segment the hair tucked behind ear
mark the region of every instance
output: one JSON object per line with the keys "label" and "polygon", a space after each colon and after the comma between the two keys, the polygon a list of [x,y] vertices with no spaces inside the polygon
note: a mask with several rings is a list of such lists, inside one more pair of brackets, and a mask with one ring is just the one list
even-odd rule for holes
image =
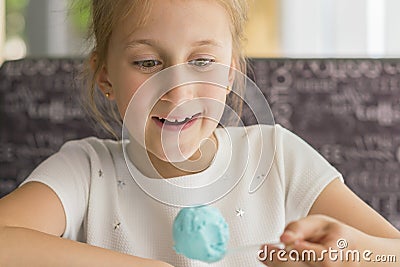
{"label": "hair tucked behind ear", "polygon": [[[248,18],[248,0],[217,0],[225,9],[228,13],[231,20],[231,30],[233,45],[232,57],[236,65],[236,68],[246,76],[247,70],[247,63],[244,50],[244,44],[246,41],[245,30],[245,26],[247,22]],[[234,92],[229,94],[227,101],[227,105],[228,105],[235,110],[238,116],[236,118],[240,119],[241,115],[243,106],[243,102],[241,97],[243,96],[246,85],[242,75],[239,79],[237,76],[233,85]],[[232,121],[233,124],[237,123],[237,121]]]}
{"label": "hair tucked behind ear", "polygon": [[108,101],[97,87],[96,78],[103,67],[107,62],[107,55],[109,43],[114,29],[118,23],[132,13],[138,18],[136,27],[142,25],[146,18],[144,14],[149,12],[145,12],[150,8],[151,0],[133,0],[129,1],[123,0],[91,0],[87,7],[90,11],[90,22],[88,35],[87,39],[92,47],[88,57],[85,62],[85,67],[83,73],[83,87],[87,88],[84,92],[84,105],[91,116],[109,133],[118,139],[120,135],[117,130],[121,130],[122,120],[120,116],[116,105],[114,101]]}

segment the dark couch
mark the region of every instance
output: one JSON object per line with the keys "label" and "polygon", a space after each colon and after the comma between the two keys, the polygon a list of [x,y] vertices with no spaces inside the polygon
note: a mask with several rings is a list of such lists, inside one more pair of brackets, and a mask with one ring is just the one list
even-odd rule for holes
{"label": "dark couch", "polygon": [[[307,141],[343,173],[346,183],[363,199],[400,229],[400,59],[255,59],[250,62],[253,67],[253,77],[268,99],[277,122],[293,131]],[[33,169],[40,162],[59,148],[65,141],[92,135],[107,137],[106,133],[93,126],[82,108],[77,96],[78,92],[74,82],[83,62],[79,59],[25,59],[12,62],[5,62],[0,71],[0,197],[14,189]]]}

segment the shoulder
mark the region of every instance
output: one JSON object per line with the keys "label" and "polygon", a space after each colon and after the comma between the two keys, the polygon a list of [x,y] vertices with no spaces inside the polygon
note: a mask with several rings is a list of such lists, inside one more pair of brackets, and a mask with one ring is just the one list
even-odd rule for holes
{"label": "shoulder", "polygon": [[224,133],[233,141],[237,141],[238,139],[242,139],[247,138],[253,141],[260,141],[263,139],[273,138],[278,128],[282,129],[282,127],[278,125],[263,125],[258,124],[254,125],[240,127],[236,127],[216,128],[216,132],[220,137]]}
{"label": "shoulder", "polygon": [[275,125],[275,139],[277,160],[278,160],[282,163],[299,166],[306,166],[310,167],[313,165],[323,164],[330,165],[326,160],[314,147],[301,137],[295,133],[285,128],[280,125]]}
{"label": "shoulder", "polygon": [[110,166],[115,165],[114,159],[116,155],[122,153],[122,146],[120,141],[118,141],[107,139],[100,139],[96,137],[88,137],[82,139],[72,140],[65,142],[58,151],[46,160],[47,164],[47,168],[52,168],[52,166],[57,166],[59,167],[66,166],[75,172],[79,171],[86,172],[94,168],[98,169],[102,166]]}
{"label": "shoulder", "polygon": [[108,151],[110,154],[121,149],[121,141],[119,141],[108,139],[102,139],[95,137],[88,137],[82,139],[72,140],[65,142],[63,146],[61,147],[59,152],[63,153],[80,154],[84,154],[88,156],[92,156],[100,153],[103,151]]}
{"label": "shoulder", "polygon": [[248,136],[251,153],[258,153],[262,156],[261,160],[268,162],[273,161],[273,164],[282,178],[288,181],[304,174],[310,174],[328,177],[332,175],[339,176],[337,170],[314,148],[299,136],[278,124],[274,125],[257,125],[246,127],[240,131],[246,131]]}
{"label": "shoulder", "polygon": [[[106,139],[101,139],[94,137],[82,138],[84,139],[66,141],[59,150],[40,163],[32,172],[29,177],[49,177],[50,180],[63,174],[70,177],[74,176],[88,177],[90,176],[90,172],[94,167],[99,169],[99,166],[113,164],[112,157],[111,155],[115,153],[118,149],[120,142]],[[66,179],[71,179],[67,177],[63,177]]]}
{"label": "shoulder", "polygon": [[258,124],[254,125],[242,127],[228,127],[224,129],[217,128],[217,134],[220,136],[226,135],[233,143],[244,141],[247,139],[249,144],[256,145],[256,144],[264,146],[264,145],[273,146],[282,149],[287,146],[294,145],[297,143],[305,144],[307,143],[294,133],[278,124],[274,125],[262,125]]}

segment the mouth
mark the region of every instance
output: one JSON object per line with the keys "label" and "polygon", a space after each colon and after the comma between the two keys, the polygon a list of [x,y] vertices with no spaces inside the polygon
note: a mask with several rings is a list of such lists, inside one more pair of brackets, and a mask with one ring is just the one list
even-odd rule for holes
{"label": "mouth", "polygon": [[193,115],[188,117],[172,118],[170,118],[155,116],[152,117],[153,121],[160,127],[167,130],[183,130],[188,128],[194,124],[201,115],[201,113],[197,113]]}

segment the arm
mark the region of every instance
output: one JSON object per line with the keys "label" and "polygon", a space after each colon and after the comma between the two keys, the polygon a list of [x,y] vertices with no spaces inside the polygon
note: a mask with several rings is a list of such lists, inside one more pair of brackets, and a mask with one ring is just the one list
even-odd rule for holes
{"label": "arm", "polygon": [[363,232],[373,236],[388,238],[395,238],[400,239],[400,232],[379,214],[364,202],[345,185],[337,179],[335,179],[323,190],[314,203],[309,212],[309,215],[318,214],[322,214],[336,219]]}
{"label": "arm", "polygon": [[[307,250],[315,251],[317,255],[321,255],[322,251],[330,248],[339,250],[337,242],[340,239],[345,239],[348,246],[343,250],[357,250],[361,253],[360,262],[351,261],[347,262],[336,262],[332,261],[326,256],[324,262],[306,262],[307,266],[373,266],[377,267],[382,266],[400,266],[400,232],[375,211],[366,204],[339,180],[335,178],[322,192],[314,203],[307,217],[291,223],[287,225],[284,232],[281,237],[281,241],[289,246],[289,250],[293,249],[301,252]],[[396,262],[368,262],[362,258],[362,253],[367,250],[373,253],[367,257],[374,261],[376,255],[396,255]],[[289,262],[278,263],[265,262],[271,266],[292,266]]]}
{"label": "arm", "polygon": [[39,266],[43,267],[50,266],[133,266],[166,267],[171,265],[161,262],[132,256],[74,241],[64,239],[60,237],[64,231],[65,227],[65,216],[62,204],[57,196],[50,188],[43,184],[34,182],[31,182],[24,185],[0,200],[0,266]]}
{"label": "arm", "polygon": [[[376,255],[397,255],[397,264],[400,264],[400,232],[379,214],[364,202],[345,185],[337,179],[336,179],[324,189],[315,202],[310,210],[309,215],[318,214],[322,214],[336,219],[340,222],[349,226],[348,231],[353,232],[352,228],[361,231],[359,239],[353,240],[355,246],[361,250],[371,250]],[[381,264],[374,262],[364,263],[362,266],[393,266],[393,263]],[[349,232],[349,237],[353,234]]]}

